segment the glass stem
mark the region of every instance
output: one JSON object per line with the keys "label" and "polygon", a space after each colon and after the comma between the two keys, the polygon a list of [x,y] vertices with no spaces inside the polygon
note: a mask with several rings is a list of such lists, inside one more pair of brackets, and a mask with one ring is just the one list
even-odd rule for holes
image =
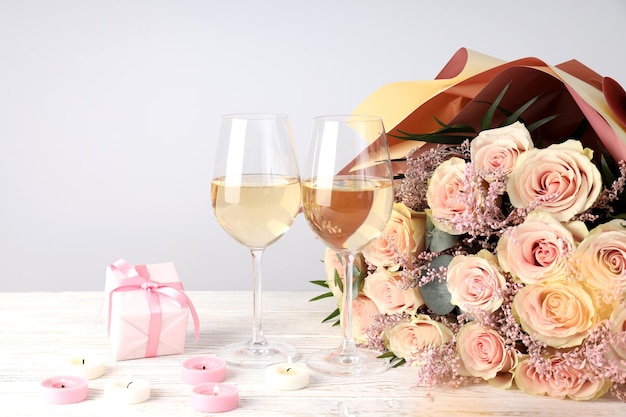
{"label": "glass stem", "polygon": [[343,335],[343,339],[339,349],[339,355],[351,356],[357,353],[357,349],[352,330],[352,316],[353,286],[353,274],[355,254],[348,252],[342,253],[345,269],[345,278],[342,305],[341,326]]}
{"label": "glass stem", "polygon": [[248,344],[252,348],[258,348],[263,347],[266,343],[262,328],[262,277],[261,268],[264,249],[251,249],[253,265],[253,314],[252,337]]}

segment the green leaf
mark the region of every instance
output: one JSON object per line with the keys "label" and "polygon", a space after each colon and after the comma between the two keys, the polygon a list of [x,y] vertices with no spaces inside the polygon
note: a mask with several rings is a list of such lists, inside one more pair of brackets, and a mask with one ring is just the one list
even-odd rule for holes
{"label": "green leaf", "polygon": [[464,136],[438,135],[426,134],[416,134],[402,137],[393,135],[389,135],[404,140],[409,140],[420,141],[428,143],[438,144],[445,145],[459,145],[463,143],[468,137]]}
{"label": "green leaf", "polygon": [[465,124],[460,124],[449,125],[444,123],[436,117],[434,117],[435,121],[442,127],[435,132],[423,134],[412,134],[398,129],[399,135],[389,135],[404,140],[412,140],[421,141],[429,143],[448,144],[460,144],[468,138],[468,136],[473,136],[477,133],[474,128]]}
{"label": "green leaf", "polygon": [[329,288],[329,286],[326,280],[313,280],[309,282],[315,285],[321,286],[327,288]]}
{"label": "green leaf", "polygon": [[402,358],[403,359],[399,359],[397,362],[393,363],[392,361],[392,368],[396,368],[405,364],[406,364],[406,360]]}
{"label": "green leaf", "polygon": [[377,357],[377,358],[382,359],[390,359],[390,363],[392,368],[395,368],[404,365],[406,362],[406,360],[398,357],[391,351],[382,354],[378,356]]}
{"label": "green leaf", "polygon": [[499,106],[500,103],[509,87],[510,83],[505,86],[496,99],[490,106],[487,111],[483,117],[481,121],[481,130],[485,130],[490,129],[494,115]]}
{"label": "green leaf", "polygon": [[434,117],[435,120],[442,128],[436,131],[435,133],[442,134],[449,134],[454,133],[452,134],[463,133],[475,133],[475,129],[469,125],[458,123],[451,125],[446,124],[436,117]]}
{"label": "green leaf", "polygon": [[335,270],[334,279],[335,286],[336,286],[339,288],[340,292],[343,292],[343,282],[337,270]]}
{"label": "green leaf", "polygon": [[339,308],[337,308],[325,318],[322,321],[322,323],[325,323],[339,316],[340,313]]}
{"label": "green leaf", "polygon": [[552,120],[558,117],[558,113],[544,118],[537,121],[527,126],[526,127],[529,132],[531,132]]}
{"label": "green leaf", "polygon": [[309,302],[316,301],[322,299],[333,297],[335,295],[331,292],[327,292],[312,298],[309,300],[308,300]]}
{"label": "green leaf", "polygon": [[[435,279],[420,287],[419,288],[420,293],[428,308],[436,314],[444,315],[449,313],[456,307],[450,303],[451,295],[447,289],[447,285],[445,280],[441,282],[437,279]],[[453,256],[446,254],[435,257],[430,263],[429,268],[437,270],[441,267],[447,267],[452,260]]]}
{"label": "green leaf", "polygon": [[501,126],[506,126],[511,124],[519,120],[521,116],[522,113],[528,109],[531,105],[535,103],[540,96],[535,96],[535,97],[531,99],[510,115],[501,123]]}

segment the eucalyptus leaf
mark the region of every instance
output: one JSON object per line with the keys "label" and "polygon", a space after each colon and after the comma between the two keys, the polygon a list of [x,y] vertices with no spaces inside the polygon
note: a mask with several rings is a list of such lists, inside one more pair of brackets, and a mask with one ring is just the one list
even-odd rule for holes
{"label": "eucalyptus leaf", "polygon": [[[437,279],[435,279],[419,288],[422,297],[428,308],[436,314],[444,315],[449,313],[456,307],[450,303],[451,295],[447,289],[447,285],[445,280],[441,282]],[[447,267],[453,258],[452,255],[444,254],[436,257],[430,262],[429,267],[436,270],[442,267]]]}
{"label": "eucalyptus leaf", "polygon": [[459,236],[453,235],[447,233],[442,231],[435,226],[429,216],[427,216],[426,221],[426,232],[425,241],[426,249],[432,252],[440,252],[444,250],[448,249],[454,246],[459,240]]}

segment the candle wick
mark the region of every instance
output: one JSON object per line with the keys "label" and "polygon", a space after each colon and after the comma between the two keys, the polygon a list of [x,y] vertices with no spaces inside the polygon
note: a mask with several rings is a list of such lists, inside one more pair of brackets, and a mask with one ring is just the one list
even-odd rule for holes
{"label": "candle wick", "polygon": [[126,387],[127,388],[129,388],[130,384],[134,383],[132,381],[128,383]]}
{"label": "candle wick", "polygon": [[204,364],[202,367],[203,370],[206,370],[206,366]]}
{"label": "candle wick", "polygon": [[85,364],[85,360],[83,358],[82,360],[82,364],[84,365]]}
{"label": "candle wick", "polygon": [[292,368],[290,367],[286,369],[286,372],[289,373]]}
{"label": "candle wick", "polygon": [[61,384],[61,388],[65,388],[65,385],[63,384]]}

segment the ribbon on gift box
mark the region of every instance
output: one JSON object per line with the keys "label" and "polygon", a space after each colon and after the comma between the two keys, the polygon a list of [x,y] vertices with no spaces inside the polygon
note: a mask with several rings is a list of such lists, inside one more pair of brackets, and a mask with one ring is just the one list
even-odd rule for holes
{"label": "ribbon on gift box", "polygon": [[184,293],[182,283],[180,282],[168,282],[164,283],[151,280],[146,265],[138,265],[134,266],[121,258],[110,265],[111,270],[120,278],[118,285],[109,294],[108,307],[107,332],[110,334],[112,304],[113,294],[117,292],[143,290],[145,291],[150,311],[149,331],[145,357],[152,357],[156,356],[159,343],[159,337],[161,330],[162,317],[160,303],[160,296],[165,296],[177,303],[181,308],[188,307],[193,318],[196,343],[199,338],[199,321],[197,313],[189,297]]}

